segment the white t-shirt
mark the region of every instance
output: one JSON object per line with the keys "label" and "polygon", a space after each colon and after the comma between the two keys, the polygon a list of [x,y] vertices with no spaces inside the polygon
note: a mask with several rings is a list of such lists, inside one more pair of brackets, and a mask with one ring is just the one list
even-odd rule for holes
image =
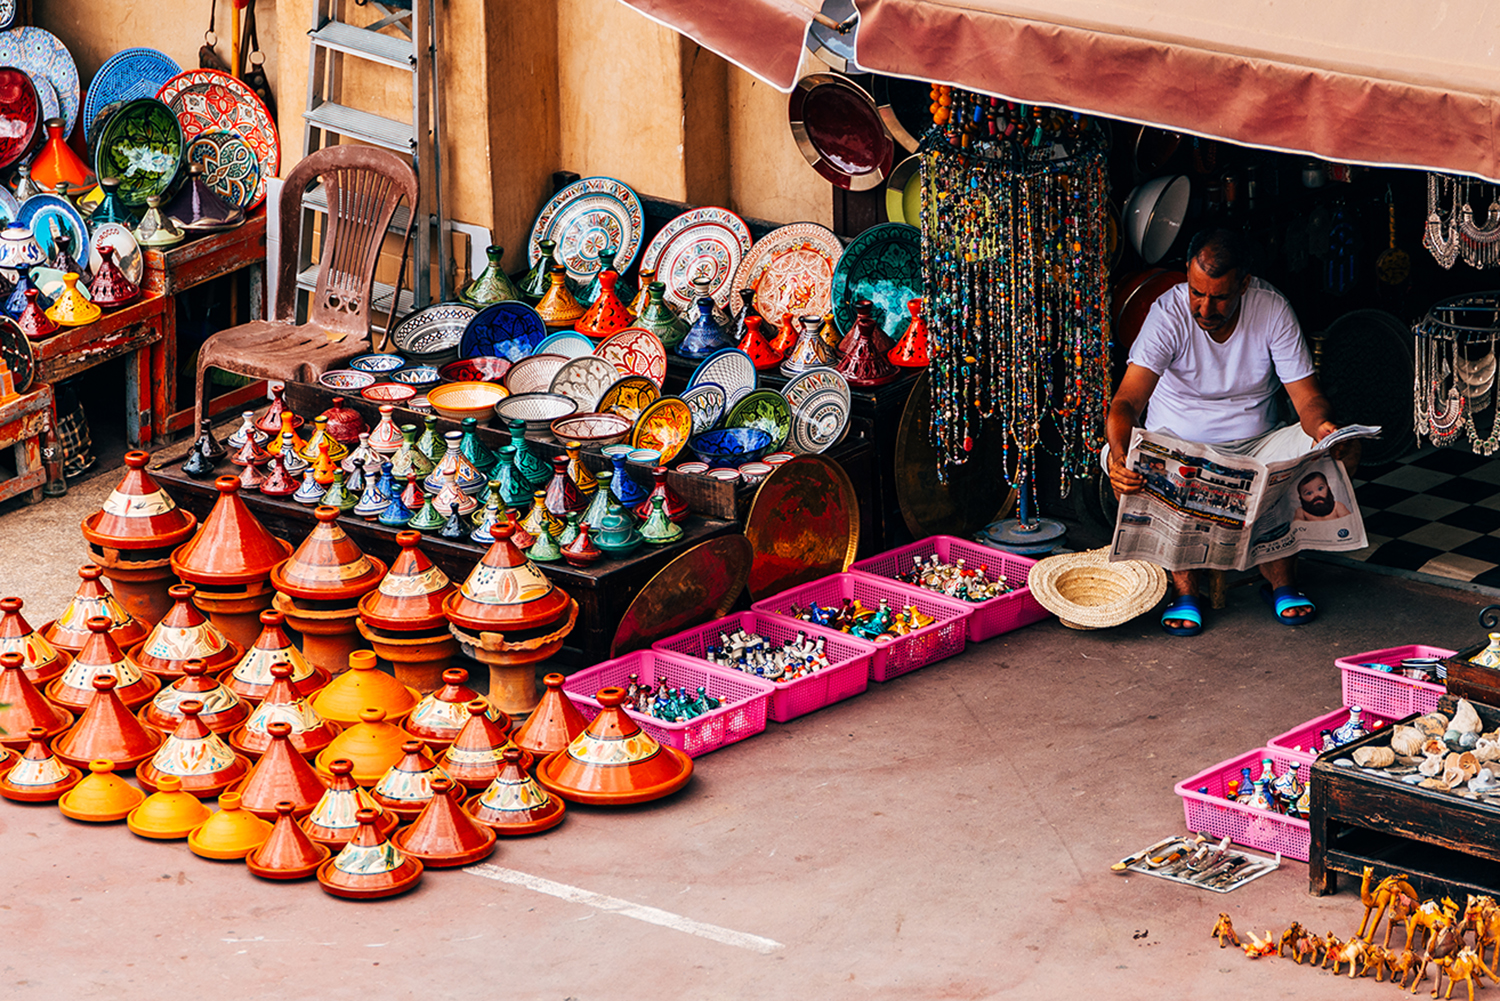
{"label": "white t-shirt", "polygon": [[1276,398],[1280,386],[1314,375],[1313,363],[1294,312],[1284,297],[1271,286],[1253,278],[1241,300],[1236,328],[1224,344],[1217,343],[1195,323],[1190,310],[1187,283],[1179,284],[1157,298],[1129,352],[1129,362],[1154,372],[1160,377],[1149,403],[1146,419],[1147,430],[1169,430],[1183,439],[1211,445],[1260,435],[1277,427]]}

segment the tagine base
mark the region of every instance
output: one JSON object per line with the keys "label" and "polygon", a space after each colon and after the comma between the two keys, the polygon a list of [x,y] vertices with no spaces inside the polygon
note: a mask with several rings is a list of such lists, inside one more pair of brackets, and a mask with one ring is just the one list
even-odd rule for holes
{"label": "tagine base", "polygon": [[490,823],[480,818],[477,813],[483,795],[482,791],[465,801],[463,809],[475,823],[494,831],[499,836],[504,837],[533,835],[548,831],[562,823],[566,816],[566,803],[560,797],[556,798],[558,808],[552,815],[525,823],[500,825]]}
{"label": "tagine base", "polygon": [[265,590],[249,590],[228,594],[205,593],[201,585],[193,597],[194,604],[203,611],[226,638],[243,649],[252,647],[261,634],[260,614],[271,607],[276,594],[267,581],[257,585]]}
{"label": "tagine base", "polygon": [[450,668],[453,655],[458,652],[458,642],[451,634],[402,636],[387,632],[378,633],[361,619],[357,621],[358,630],[379,658],[391,665],[395,678],[404,685],[426,695],[443,687],[443,673]]}
{"label": "tagine base", "polygon": [[[408,856],[416,867],[409,875],[391,883],[387,875],[362,878],[382,880],[381,884],[373,884],[367,888],[355,886],[341,886],[331,885],[327,881],[329,874],[334,868],[336,858],[331,858],[318,867],[316,871],[322,889],[329,894],[346,899],[358,900],[375,899],[399,895],[415,887],[421,878],[424,865],[413,856]],[[351,877],[347,874],[341,874],[342,878],[360,879],[361,877]]]}
{"label": "tagine base", "polygon": [[617,806],[648,802],[668,796],[682,789],[692,777],[693,766],[691,757],[684,752],[663,744],[660,749],[674,758],[679,766],[679,774],[665,782],[623,793],[595,793],[571,790],[556,784],[553,777],[562,764],[567,753],[566,749],[548,755],[536,767],[536,780],[549,792],[569,802],[601,806]]}
{"label": "tagine base", "polygon": [[110,589],[119,603],[131,614],[149,627],[156,626],[175,603],[167,589],[178,582],[166,559],[137,564],[129,561],[109,562],[100,556],[100,551],[96,549],[92,553],[94,560],[104,569],[103,577],[110,582]]}

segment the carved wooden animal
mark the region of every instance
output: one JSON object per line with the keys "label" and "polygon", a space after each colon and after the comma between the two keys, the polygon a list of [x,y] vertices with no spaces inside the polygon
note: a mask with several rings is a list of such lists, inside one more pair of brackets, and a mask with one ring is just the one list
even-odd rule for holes
{"label": "carved wooden animal", "polygon": [[1454,956],[1463,946],[1463,939],[1460,931],[1455,924],[1449,923],[1438,928],[1435,934],[1429,937],[1427,946],[1420,959],[1415,978],[1411,985],[1412,993],[1416,993],[1416,987],[1425,976],[1427,965]]}
{"label": "carved wooden animal", "polygon": [[1220,948],[1224,948],[1231,942],[1237,946],[1241,944],[1227,913],[1221,912],[1211,932],[1211,937],[1216,937],[1219,941]]}
{"label": "carved wooden animal", "polygon": [[1369,961],[1368,950],[1369,946],[1364,940],[1358,937],[1351,937],[1334,956],[1332,969],[1335,976],[1339,974],[1340,968],[1344,963],[1348,963],[1348,974],[1350,979],[1354,979],[1362,971],[1361,967],[1367,970]]}
{"label": "carved wooden animal", "polygon": [[1317,965],[1323,952],[1324,947],[1323,938],[1305,930],[1292,944],[1292,953],[1294,959],[1300,966],[1304,957],[1310,957],[1313,964]]}
{"label": "carved wooden animal", "polygon": [[1410,917],[1416,910],[1418,906],[1418,898],[1414,895],[1409,895],[1403,890],[1395,893],[1391,896],[1389,911],[1387,912],[1386,935],[1383,944],[1389,950],[1391,936],[1394,928],[1398,922],[1402,924],[1404,928],[1409,928]]}
{"label": "carved wooden animal", "polygon": [[1459,907],[1451,898],[1444,898],[1440,904],[1432,900],[1424,901],[1407,920],[1407,937],[1406,948],[1411,949],[1416,931],[1420,928],[1425,931],[1429,942],[1439,929],[1452,925],[1457,919]]}
{"label": "carved wooden animal", "polygon": [[1469,1001],[1474,1001],[1474,987],[1477,979],[1482,987],[1482,975],[1487,974],[1495,980],[1495,974],[1484,962],[1480,954],[1472,948],[1465,946],[1458,951],[1456,955],[1437,960],[1437,968],[1436,981],[1432,996],[1437,997],[1438,991],[1442,984],[1442,977],[1446,973],[1449,979],[1448,988],[1443,998],[1451,999],[1454,983],[1463,982],[1467,985]]}
{"label": "carved wooden animal", "polygon": [[1386,965],[1390,973],[1391,982],[1396,983],[1403,989],[1407,986],[1406,981],[1408,974],[1413,972],[1419,961],[1417,956],[1409,950],[1404,950],[1398,955],[1392,951],[1388,951]]}
{"label": "carved wooden animal", "polygon": [[1365,912],[1358,930],[1355,935],[1371,942],[1394,894],[1403,893],[1413,899],[1417,898],[1416,892],[1404,878],[1396,875],[1386,877],[1371,890],[1374,868],[1367,866],[1363,869],[1360,893]]}
{"label": "carved wooden animal", "polygon": [[1242,946],[1247,956],[1252,959],[1277,953],[1277,940],[1273,933],[1268,929],[1265,938],[1262,939],[1252,932],[1248,934],[1251,942]]}
{"label": "carved wooden animal", "polygon": [[1344,943],[1330,930],[1325,937],[1324,942],[1324,958],[1320,968],[1327,968],[1329,963],[1335,960],[1342,949]]}
{"label": "carved wooden animal", "polygon": [[1278,943],[1277,954],[1278,958],[1285,957],[1285,950],[1291,947],[1295,953],[1295,941],[1304,935],[1304,928],[1295,920],[1282,934]]}
{"label": "carved wooden animal", "polygon": [[1367,946],[1364,968],[1360,975],[1365,975],[1373,968],[1377,982],[1382,982],[1387,965],[1396,957],[1382,946],[1371,944]]}
{"label": "carved wooden animal", "polygon": [[1500,965],[1500,907],[1493,898],[1486,896],[1472,896],[1468,897],[1461,933],[1471,928],[1475,931],[1475,949],[1482,958],[1492,943],[1495,953],[1488,966],[1492,968]]}

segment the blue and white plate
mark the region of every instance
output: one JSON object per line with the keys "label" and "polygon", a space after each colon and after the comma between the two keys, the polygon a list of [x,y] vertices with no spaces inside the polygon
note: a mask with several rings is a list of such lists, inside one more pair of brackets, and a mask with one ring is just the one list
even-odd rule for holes
{"label": "blue and white plate", "polygon": [[[76,64],[66,46],[55,36],[44,29],[31,26],[23,26],[0,33],[0,65],[14,66],[27,72],[38,84],[38,91],[43,80],[50,84],[59,106],[56,116],[63,119],[65,136],[70,134],[78,116],[80,100],[80,84]],[[48,98],[43,94],[43,104]]]}
{"label": "blue and white plate", "polygon": [[563,355],[572,359],[594,354],[595,343],[585,335],[573,330],[562,330],[547,336],[536,347],[533,353],[540,354],[546,353]]}
{"label": "blue and white plate", "polygon": [[727,398],[724,389],[715,382],[701,382],[683,392],[680,397],[688,406],[692,414],[693,424],[693,433],[695,437],[715,427],[723,415]]}
{"label": "blue and white plate", "polygon": [[403,367],[406,363],[404,358],[397,354],[367,353],[355,357],[348,362],[349,369],[380,375],[390,373]]}
{"label": "blue and white plate", "polygon": [[714,383],[722,387],[725,394],[725,409],[731,409],[741,399],[756,389],[757,383],[757,373],[753,362],[747,353],[737,348],[725,348],[709,356],[697,368],[689,381],[688,389],[704,383]]}
{"label": "blue and white plate", "polygon": [[121,50],[106,60],[93,77],[82,106],[82,123],[86,142],[92,144],[99,124],[95,120],[106,105],[141,98],[154,98],[161,87],[181,71],[181,67],[168,55],[152,48],[136,47]]}
{"label": "blue and white plate", "polygon": [[622,274],[628,271],[640,250],[644,226],[644,212],[639,198],[629,186],[616,179],[601,176],[584,178],[567,186],[550,199],[537,216],[528,243],[528,262],[534,266],[541,258],[540,241],[551,240],[557,244],[556,257],[565,267],[572,281],[587,284],[600,269],[600,255],[615,252],[614,268]]}
{"label": "blue and white plate", "polygon": [[31,228],[38,243],[49,259],[53,256],[56,246],[56,236],[63,232],[68,232],[72,235],[71,251],[75,259],[87,253],[89,246],[89,231],[81,214],[68,200],[53,194],[42,193],[30,197],[21,204],[16,220],[18,224]]}
{"label": "blue and white plate", "polygon": [[[44,77],[34,74],[30,76],[37,91],[42,110],[42,123],[51,118],[61,118],[61,109],[57,93],[50,82]],[[45,128],[39,128],[39,135],[45,136]]]}
{"label": "blue and white plate", "polygon": [[546,324],[534,308],[524,303],[512,300],[495,303],[486,307],[471,318],[463,330],[459,344],[460,358],[484,356],[506,357],[515,362],[535,353],[537,347],[547,336]]}

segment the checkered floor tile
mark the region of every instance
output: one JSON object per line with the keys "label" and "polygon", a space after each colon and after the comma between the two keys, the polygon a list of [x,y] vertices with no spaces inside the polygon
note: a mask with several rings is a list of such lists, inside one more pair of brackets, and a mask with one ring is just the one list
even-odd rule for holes
{"label": "checkered floor tile", "polygon": [[1370,543],[1366,548],[1346,555],[1362,561],[1500,588],[1500,458],[1489,458],[1458,450],[1427,447],[1391,464],[1361,468],[1353,481]]}

